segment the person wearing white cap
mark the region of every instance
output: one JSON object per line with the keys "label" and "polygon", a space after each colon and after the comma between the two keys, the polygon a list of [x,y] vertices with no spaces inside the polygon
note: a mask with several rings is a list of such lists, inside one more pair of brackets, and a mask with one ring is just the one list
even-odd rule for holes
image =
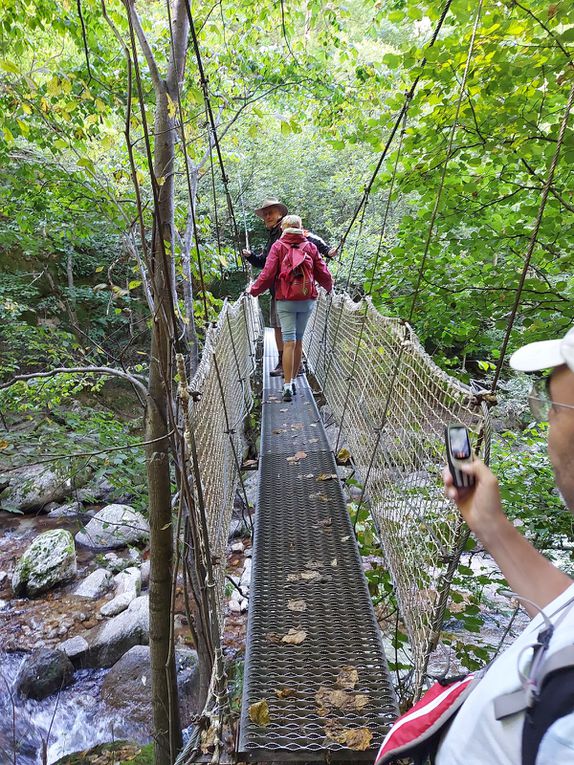
{"label": "person wearing white cap", "polygon": [[[274,198],[264,200],[260,206],[255,210],[255,214],[263,220],[265,226],[269,233],[268,239],[261,252],[257,254],[245,249],[241,253],[242,257],[257,268],[264,268],[268,256],[272,246],[282,236],[281,221],[288,213],[287,205]],[[275,339],[279,356],[278,364],[269,374],[274,377],[283,376],[283,368],[282,361],[284,348],[280,323],[278,317],[274,289],[271,289],[270,318],[270,325],[274,330]],[[320,237],[313,233],[305,231],[306,239],[316,246],[320,254],[329,259],[335,256],[337,249],[331,247]]]}
{"label": "person wearing white cap", "polygon": [[[471,529],[497,562],[510,587],[533,620],[510,647],[496,659],[467,697],[440,743],[435,761],[437,765],[480,765],[488,763],[510,765],[563,765],[574,762],[574,692],[573,667],[556,669],[550,674],[549,658],[556,664],[574,645],[574,581],[536,550],[503,513],[497,478],[480,459],[463,466],[464,472],[475,477],[475,485],[469,488],[455,488],[448,468],[443,473],[446,494],[454,501]],[[550,373],[534,383],[528,401],[536,420],[548,421],[548,452],[558,488],[568,509],[574,513],[574,331],[573,327],[563,338],[529,344],[516,351],[509,360],[515,370],[529,372],[551,369]]]}

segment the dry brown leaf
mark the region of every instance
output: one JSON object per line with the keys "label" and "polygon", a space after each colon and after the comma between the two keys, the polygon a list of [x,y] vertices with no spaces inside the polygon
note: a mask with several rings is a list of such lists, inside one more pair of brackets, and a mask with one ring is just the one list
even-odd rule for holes
{"label": "dry brown leaf", "polygon": [[302,423],[295,423],[291,425],[291,429],[294,430],[301,430],[304,428],[304,424]]}
{"label": "dry brown leaf", "polygon": [[347,709],[353,705],[353,697],[345,691],[338,689],[332,690],[321,686],[315,695],[316,701],[319,707],[319,713],[323,716],[330,708]]}
{"label": "dry brown leaf", "polygon": [[270,633],[266,633],[265,637],[268,642],[279,644],[282,640],[282,636],[280,633],[272,632],[268,632]]}
{"label": "dry brown leaf", "polygon": [[364,751],[369,748],[372,738],[372,732],[366,728],[361,728],[357,729],[345,729],[342,733],[343,740],[338,742],[346,744],[351,749],[357,751]]}
{"label": "dry brown leaf", "polygon": [[353,666],[344,666],[339,673],[337,677],[336,684],[339,688],[352,689],[356,686],[359,678],[357,669]]}
{"label": "dry brown leaf", "polygon": [[272,429],[272,434],[280,434],[284,432],[284,430],[280,428],[274,428],[276,429]]}
{"label": "dry brown leaf", "polygon": [[300,574],[300,579],[307,582],[318,581],[322,579],[322,575],[317,571],[305,571]]}
{"label": "dry brown leaf", "polygon": [[323,568],[323,564],[321,561],[317,560],[311,560],[305,565],[305,569],[310,570],[315,570]]}
{"label": "dry brown leaf", "polygon": [[333,558],[330,565],[332,566],[330,567],[337,567],[338,565],[337,558]]}
{"label": "dry brown leaf", "polygon": [[364,694],[359,694],[354,697],[354,707],[358,710],[356,711],[361,711],[364,707],[368,705],[369,701],[368,695]]}
{"label": "dry brown leaf", "polygon": [[351,455],[350,456],[350,451],[346,448],[341,448],[337,453],[337,460],[338,462],[345,463],[349,462]]}
{"label": "dry brown leaf", "polygon": [[336,479],[338,477],[336,473],[322,473],[317,476],[317,481],[324,481]]}
{"label": "dry brown leaf", "polygon": [[307,635],[306,631],[299,626],[295,628],[291,628],[287,634],[282,638],[282,642],[289,644],[298,645],[302,643],[306,639]]}
{"label": "dry brown leaf", "polygon": [[372,734],[370,730],[366,728],[346,729],[337,729],[333,724],[329,725],[325,725],[325,731],[328,737],[341,744],[346,746],[350,749],[357,751],[364,751],[369,748],[372,738]]}
{"label": "dry brown leaf", "polygon": [[203,754],[207,754],[214,747],[216,739],[216,728],[211,724],[207,730],[202,731],[201,736],[201,749]]}
{"label": "dry brown leaf", "polygon": [[275,690],[275,694],[279,699],[297,697],[297,691],[294,689],[285,687],[287,688],[282,688],[278,690]]}
{"label": "dry brown leaf", "polygon": [[326,518],[320,522],[320,525],[326,528],[331,527],[333,522],[332,518]]}
{"label": "dry brown leaf", "polygon": [[242,465],[243,468],[246,468],[255,466],[259,463],[257,459],[248,459],[250,460],[245,460]]}
{"label": "dry brown leaf", "polygon": [[263,727],[267,726],[270,720],[268,704],[266,700],[261,700],[263,701],[256,702],[250,705],[248,711],[249,717],[254,723]]}
{"label": "dry brown leaf", "polygon": [[289,599],[287,605],[287,609],[293,611],[298,612],[302,612],[306,610],[307,606],[305,600],[301,599]]}
{"label": "dry brown leaf", "polygon": [[294,582],[299,581],[300,577],[301,579],[300,574],[289,574],[286,579],[287,582]]}
{"label": "dry brown leaf", "polygon": [[291,463],[297,463],[301,460],[306,458],[307,457],[307,453],[303,451],[298,451],[293,455],[291,456],[286,458],[287,461]]}

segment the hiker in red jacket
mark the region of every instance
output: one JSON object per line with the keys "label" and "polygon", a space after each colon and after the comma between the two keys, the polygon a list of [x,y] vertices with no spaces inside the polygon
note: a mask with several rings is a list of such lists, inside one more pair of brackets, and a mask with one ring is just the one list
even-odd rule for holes
{"label": "hiker in red jacket", "polygon": [[284,345],[283,360],[284,379],[283,400],[290,402],[295,391],[294,370],[298,370],[301,362],[303,335],[317,297],[316,281],[328,292],[332,291],[333,280],[315,245],[306,238],[300,217],[296,215],[287,215],[281,220],[282,235],[271,248],[263,270],[248,292],[256,297],[268,289],[274,289],[277,302],[277,310]]}

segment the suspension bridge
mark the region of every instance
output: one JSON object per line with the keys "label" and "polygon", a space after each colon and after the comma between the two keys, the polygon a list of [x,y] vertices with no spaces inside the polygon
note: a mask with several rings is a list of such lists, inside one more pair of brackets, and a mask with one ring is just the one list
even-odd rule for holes
{"label": "suspension bridge", "polygon": [[[267,334],[263,359],[262,427],[242,710],[237,752],[248,761],[369,761],[398,711],[379,629],[370,599],[353,529],[337,473],[334,449],[329,446],[308,381],[300,377],[293,403],[282,402],[279,380],[268,375],[275,361],[274,343]],[[437,644],[449,587],[466,535],[455,510],[444,499],[439,474],[444,461],[443,423],[462,422],[488,445],[488,411],[480,395],[440,370],[425,352],[408,324],[381,316],[367,299],[355,304],[345,293],[328,296],[322,293],[303,339],[308,366],[326,397],[367,499],[396,592],[409,640],[416,685],[421,689],[429,655]],[[256,300],[244,296],[235,303],[226,303],[216,324],[209,331],[200,367],[189,385],[188,425],[196,447],[210,556],[213,562],[214,635],[221,635],[224,619],[224,583],[227,535],[234,491],[240,485],[242,444],[241,423],[254,402],[251,384],[262,326]],[[222,710],[224,691],[213,685],[212,710]],[[221,672],[221,650],[215,652],[214,676]],[[191,762],[190,745],[181,755],[180,762]]]}

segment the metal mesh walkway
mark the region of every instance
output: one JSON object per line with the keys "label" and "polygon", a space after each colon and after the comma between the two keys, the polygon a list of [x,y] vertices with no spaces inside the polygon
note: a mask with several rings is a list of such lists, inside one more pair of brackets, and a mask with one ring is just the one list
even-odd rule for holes
{"label": "metal mesh walkway", "polygon": [[338,479],[335,465],[307,379],[297,378],[297,394],[289,404],[281,400],[282,379],[268,377],[276,358],[272,333],[266,335],[260,469],[239,751],[250,761],[280,761],[371,760],[397,710],[378,627],[363,574],[362,564]]}

